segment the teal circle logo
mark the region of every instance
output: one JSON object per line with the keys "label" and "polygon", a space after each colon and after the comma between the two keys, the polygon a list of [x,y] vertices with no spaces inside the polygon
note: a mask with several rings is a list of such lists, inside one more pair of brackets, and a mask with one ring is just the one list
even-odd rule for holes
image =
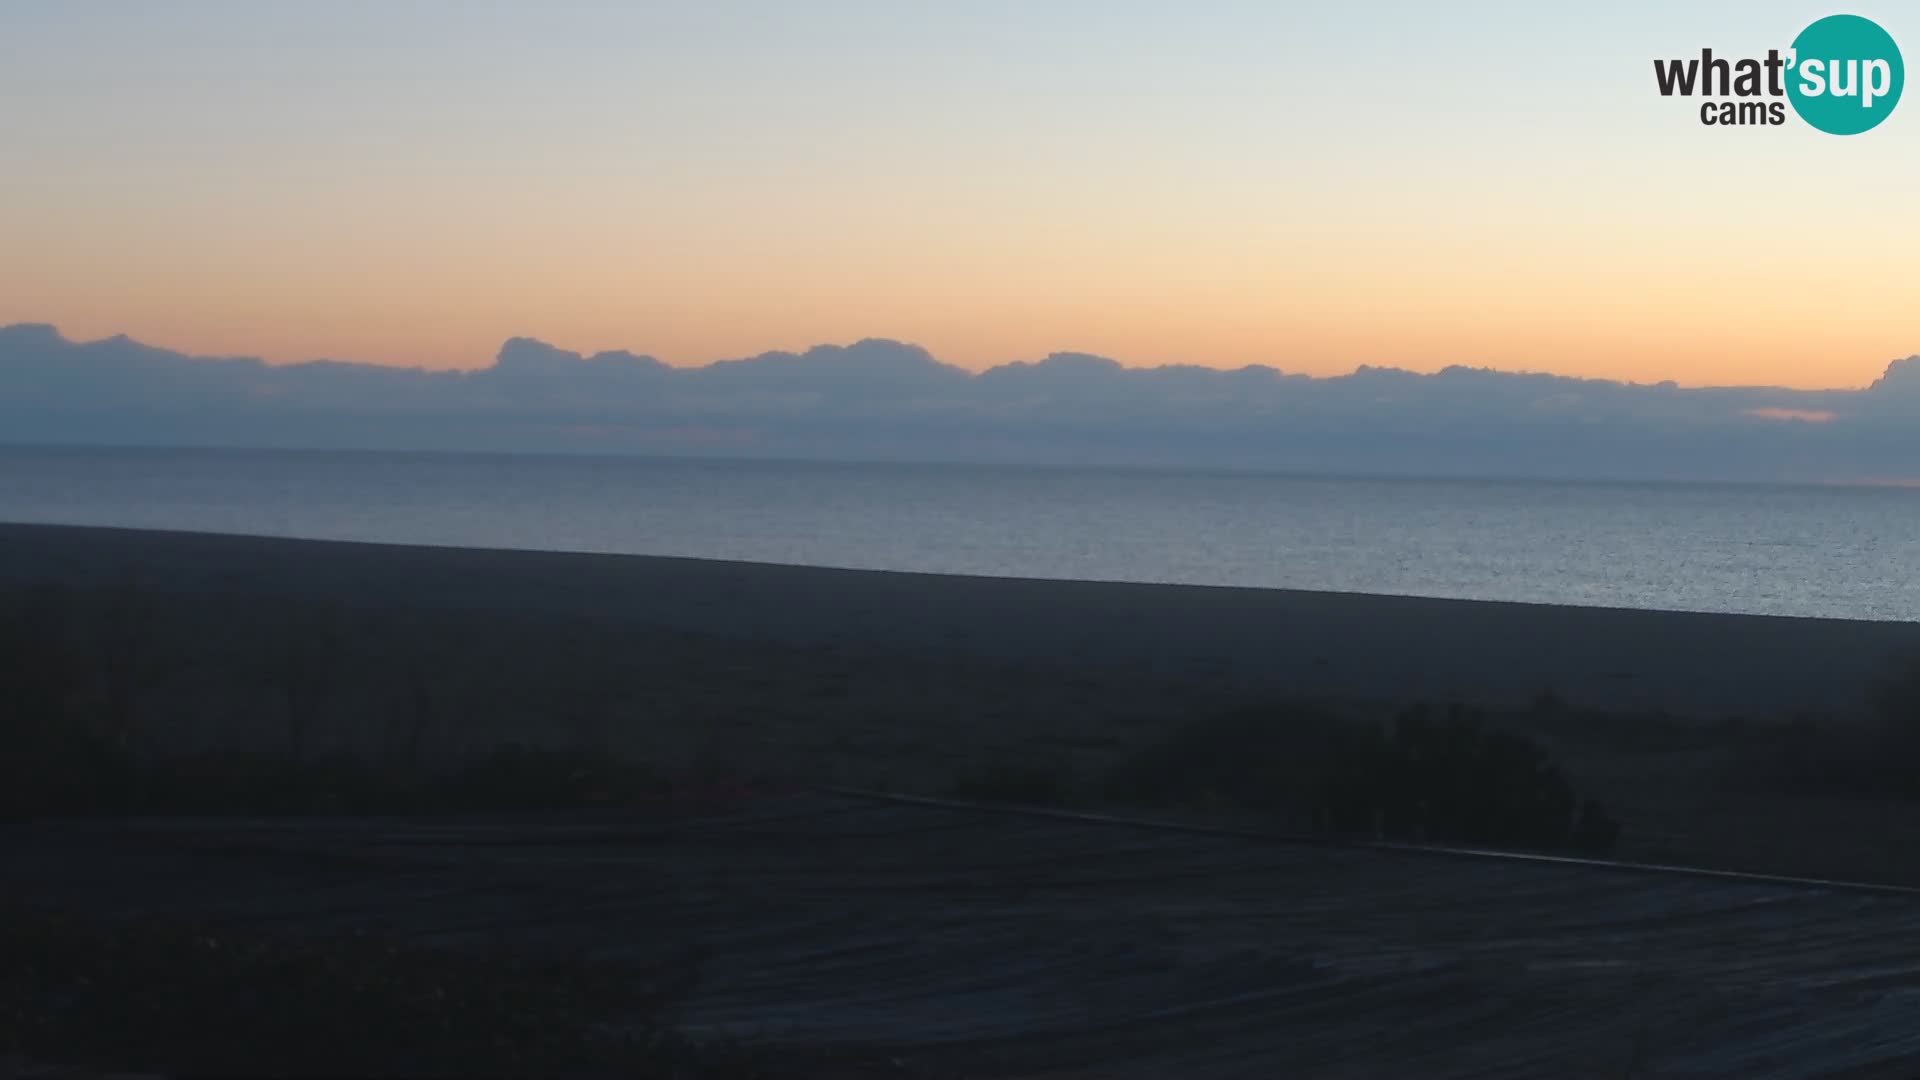
{"label": "teal circle logo", "polygon": [[1839,135],[1855,135],[1876,127],[1890,114],[1899,101],[1904,85],[1904,68],[1900,50],[1890,35],[1875,22],[1856,15],[1833,15],[1810,24],[1794,41],[1787,95],[1794,109],[1808,124],[1824,132]]}

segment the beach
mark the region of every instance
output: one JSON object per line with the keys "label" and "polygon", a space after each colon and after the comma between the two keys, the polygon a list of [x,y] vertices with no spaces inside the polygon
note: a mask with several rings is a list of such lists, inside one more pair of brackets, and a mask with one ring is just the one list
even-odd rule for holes
{"label": "beach", "polygon": [[1920,897],[1792,883],[1278,843],[1220,833],[845,796],[799,795],[671,824],[620,815],[420,820],[183,821],[0,828],[0,853],[64,912],[200,917],[292,937],[346,935],[372,924],[394,939],[483,955],[508,939],[534,955],[593,956],[647,965],[698,957],[674,1016],[693,1038],[738,1041],[786,1055],[837,1045],[900,1071],[795,1070],[793,1077],[894,1077],[939,1080],[1257,1080],[1277,1076],[1459,1080],[1628,1077],[1909,1078],[1920,1047],[1902,943],[1920,929]]}
{"label": "beach", "polygon": [[[939,793],[970,770],[1036,762],[1094,770],[1199,716],[1302,699],[1385,711],[1413,701],[1460,702],[1505,711],[1552,747],[1575,779],[1624,817],[1628,853],[1796,872],[1912,877],[1898,837],[1915,816],[1909,803],[1786,799],[1763,771],[1781,721],[1848,724],[1891,661],[1920,654],[1920,627],[1913,624],[1599,609],[1272,590],[979,578],[628,556],[433,548],[89,528],[0,525],[0,584],[16,597],[34,583],[65,589],[81,635],[113,624],[141,653],[135,741],[165,749],[285,748],[290,709],[312,714],[310,748],[377,752],[403,741],[429,756],[466,754],[506,743],[597,746],[673,768],[722,767],[799,782]],[[302,682],[287,682],[288,657],[300,657]]]}
{"label": "beach", "polygon": [[[603,753],[674,777],[672,800],[560,811],[62,820],[0,825],[0,846],[22,882],[13,895],[76,918],[199,920],[299,936],[367,934],[459,952],[504,947],[686,970],[670,1018],[687,1035],[787,1054],[843,1053],[918,1077],[1263,1076],[1284,1067],[1422,1069],[1438,1076],[1610,1075],[1631,1067],[1737,1074],[1904,1076],[1913,1050],[1895,941],[1914,925],[1920,801],[1808,780],[1799,760],[1855,726],[1885,663],[1920,653],[1920,628],[1908,624],[1575,608],[1289,591],[956,577],[646,557],[431,548],[67,527],[0,526],[0,592],[11,627],[89,654],[127,690],[119,713],[97,702],[75,714],[126,717],[125,740],[175,769],[204,751],[471,762],[512,743]],[[1601,800],[1624,829],[1608,861],[1290,834],[1278,819],[1190,805],[1148,811],[1102,800],[1096,779],[1199,720],[1250,710],[1282,725],[1319,709],[1381,719],[1416,701],[1461,702],[1545,747],[1581,795]],[[994,771],[1064,777],[1059,800],[1032,808],[969,800],[959,782]]]}
{"label": "beach", "polygon": [[322,598],[347,607],[455,614],[474,626],[490,618],[533,616],[724,640],[733,648],[827,649],[841,656],[1053,671],[1066,678],[1145,678],[1218,693],[1279,693],[1366,700],[1456,699],[1514,705],[1547,691],[1577,705],[1714,718],[1853,710],[1887,658],[1920,654],[1920,624],[1572,607],[1265,589],[1015,579],[831,569],[689,559],[346,543],[100,528],[0,525],[0,580],[100,588],[130,580],[165,596]]}

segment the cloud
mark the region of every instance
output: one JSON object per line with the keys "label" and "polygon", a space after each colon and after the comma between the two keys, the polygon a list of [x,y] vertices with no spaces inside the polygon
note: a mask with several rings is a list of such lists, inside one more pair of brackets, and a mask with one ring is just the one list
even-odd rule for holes
{"label": "cloud", "polygon": [[327,361],[277,366],[246,357],[197,357],[120,338],[71,342],[48,325],[0,327],[0,426],[14,442],[750,454],[930,460],[1050,461],[1286,468],[1356,472],[1833,480],[1920,474],[1920,356],[1895,362],[1866,390],[1803,391],[1761,387],[1684,388],[1452,366],[1431,375],[1371,365],[1339,377],[1308,377],[1259,366],[1225,370],[1193,366],[1128,368],[1109,358],[1067,351],[974,373],[941,362],[919,346],[876,338],[679,369],[628,351],[580,355],[532,338],[510,338],[487,368],[455,373]]}
{"label": "cloud", "polygon": [[1830,410],[1782,408],[1778,407],[1758,407],[1746,410],[1746,415],[1768,420],[1815,423],[1828,423],[1836,419],[1836,414]]}

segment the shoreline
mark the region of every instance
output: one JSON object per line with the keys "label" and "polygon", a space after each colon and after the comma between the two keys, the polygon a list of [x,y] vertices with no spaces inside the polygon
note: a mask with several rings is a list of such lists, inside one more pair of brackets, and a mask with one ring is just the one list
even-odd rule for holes
{"label": "shoreline", "polygon": [[397,607],[464,614],[467,621],[518,612],[789,647],[1009,663],[1040,670],[1106,668],[1232,692],[1379,701],[1458,699],[1486,705],[1520,705],[1546,693],[1582,707],[1717,718],[1855,713],[1889,661],[1920,656],[1920,623],[1597,607],[1244,587],[973,576],[801,566],[660,556],[427,546],[83,526],[0,524],[0,582],[105,588],[132,578],[157,593],[289,596],[369,609]]}
{"label": "shoreline", "polygon": [[[625,560],[715,568],[739,568],[743,571],[788,571],[927,579],[938,582],[964,582],[1211,591],[1322,599],[1334,602],[1341,600],[1451,604],[1581,613],[1590,612],[1658,616],[1695,616],[1814,623],[1920,626],[1920,620],[1885,619],[1685,608],[1638,607],[1398,593],[1203,582],[1151,581],[1110,578],[1074,578],[971,573],[626,552],[350,539],[183,529],[0,520],[0,545],[7,531],[76,532],[126,535],[129,539],[188,540],[199,538],[223,541],[358,548],[402,552],[428,552],[550,559]],[[13,579],[6,566],[0,561],[0,581]]]}

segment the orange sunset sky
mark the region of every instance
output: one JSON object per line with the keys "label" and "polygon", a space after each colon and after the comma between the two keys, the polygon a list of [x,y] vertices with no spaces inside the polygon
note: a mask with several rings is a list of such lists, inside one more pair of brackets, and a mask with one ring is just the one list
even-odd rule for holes
{"label": "orange sunset sky", "polygon": [[[10,59],[0,69],[0,322],[53,322],[75,339],[122,333],[183,351],[476,367],[512,334],[586,351],[624,347],[681,365],[870,336],[899,337],[972,369],[1070,349],[1133,363],[1265,364],[1322,375],[1378,363],[1428,370],[1454,363],[1689,384],[1865,385],[1892,359],[1920,351],[1920,100],[1866,135],[1840,139],[1805,128],[1705,129],[1691,103],[1657,95],[1651,59],[1692,53],[1763,54],[1827,11],[1789,3],[1627,4],[1577,12],[1554,5],[974,4],[457,5],[452,3],[87,5],[27,2],[0,14]],[[1860,8],[1904,43],[1920,39],[1920,24],[1896,9]]]}

